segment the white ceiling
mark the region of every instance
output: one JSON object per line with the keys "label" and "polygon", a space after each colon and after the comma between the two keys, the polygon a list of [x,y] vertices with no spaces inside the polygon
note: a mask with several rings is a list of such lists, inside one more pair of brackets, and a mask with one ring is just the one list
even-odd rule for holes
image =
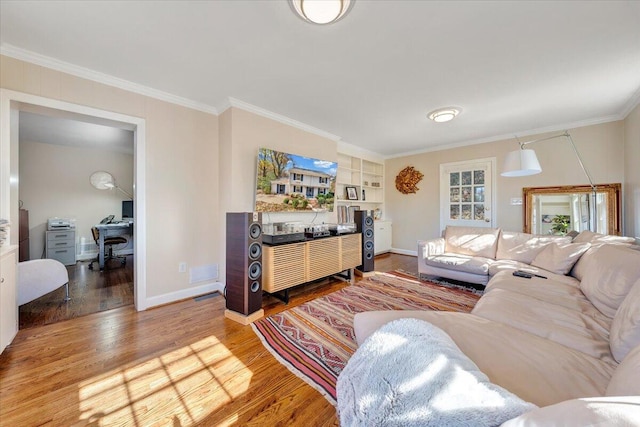
{"label": "white ceiling", "polygon": [[122,129],[110,124],[99,124],[83,121],[81,117],[61,117],[57,115],[51,115],[46,112],[40,114],[22,110],[19,117],[19,142],[35,142],[86,148],[94,148],[119,152],[133,155],[134,135],[132,130]]}
{"label": "white ceiling", "polygon": [[[210,111],[221,113],[232,98],[332,134],[344,141],[388,156],[431,149],[622,119],[640,100],[640,1],[467,2],[357,0],[349,15],[335,25],[313,26],[294,16],[285,0],[261,1],[4,1],[0,2],[0,49],[4,54],[41,55],[65,68],[71,64],[188,100]],[[425,117],[430,110],[452,104],[464,110],[452,123],[436,124]]]}

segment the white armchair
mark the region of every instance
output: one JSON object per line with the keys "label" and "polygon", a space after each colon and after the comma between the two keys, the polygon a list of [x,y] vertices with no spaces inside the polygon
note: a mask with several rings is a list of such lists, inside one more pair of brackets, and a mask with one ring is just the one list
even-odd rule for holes
{"label": "white armchair", "polygon": [[66,288],[65,301],[69,301],[69,279],[67,270],[65,266],[57,260],[49,259],[39,259],[18,263],[18,286],[17,293],[18,305],[23,305],[52,291],[64,285]]}

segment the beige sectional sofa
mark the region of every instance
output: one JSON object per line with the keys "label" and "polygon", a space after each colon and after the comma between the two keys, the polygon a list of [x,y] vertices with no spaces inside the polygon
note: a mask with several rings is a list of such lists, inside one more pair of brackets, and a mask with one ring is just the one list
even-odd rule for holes
{"label": "beige sectional sofa", "polygon": [[[409,317],[425,320],[444,330],[491,381],[540,408],[507,422],[507,426],[588,425],[640,425],[640,252],[622,239],[583,231],[572,243],[555,241],[551,250],[547,244],[533,256],[544,268],[538,267],[541,277],[524,278],[513,276],[510,269],[490,272],[492,263],[488,268],[487,277],[491,276],[484,293],[471,314],[425,311],[379,311],[356,314],[354,321],[355,333],[359,344],[380,327],[392,320]],[[525,248],[533,237],[526,239],[518,233],[511,242],[525,242]],[[567,253],[572,261],[551,258]],[[500,251],[499,232],[495,236],[496,251]],[[560,274],[551,270],[555,267],[570,274]],[[503,233],[505,239],[512,234]],[[508,245],[501,248],[506,253]],[[547,256],[539,256],[546,250]],[[517,263],[524,261],[511,259]]]}
{"label": "beige sectional sofa", "polygon": [[[590,246],[591,240],[598,244],[608,243],[631,244],[636,240],[630,237],[608,236],[588,231],[583,232],[572,241],[572,237],[547,235],[535,235],[526,233],[505,231],[498,228],[491,228],[448,226],[443,233],[443,237],[424,241],[418,241],[418,274],[457,280],[473,284],[486,285],[490,278],[500,271],[520,269],[542,275],[551,272],[563,275],[569,273],[571,267]],[[570,243],[582,243],[582,247],[566,246]]]}

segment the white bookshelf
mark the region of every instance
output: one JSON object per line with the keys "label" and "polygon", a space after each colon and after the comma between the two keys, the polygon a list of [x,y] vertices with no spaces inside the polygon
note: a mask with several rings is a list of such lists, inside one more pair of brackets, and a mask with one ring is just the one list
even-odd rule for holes
{"label": "white bookshelf", "polygon": [[[378,209],[382,210],[384,202],[384,164],[381,163],[342,153],[338,153],[338,169],[336,181],[336,204],[337,208],[358,206],[363,210],[373,210]],[[347,195],[346,187],[356,187],[357,200],[348,200]]]}

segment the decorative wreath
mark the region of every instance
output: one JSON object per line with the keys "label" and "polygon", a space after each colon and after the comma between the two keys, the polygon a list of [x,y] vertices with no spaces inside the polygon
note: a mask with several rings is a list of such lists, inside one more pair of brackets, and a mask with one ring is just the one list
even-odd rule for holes
{"label": "decorative wreath", "polygon": [[404,194],[416,193],[419,189],[416,184],[421,181],[423,177],[423,174],[415,169],[413,166],[408,166],[401,171],[395,178],[395,185],[398,191]]}

